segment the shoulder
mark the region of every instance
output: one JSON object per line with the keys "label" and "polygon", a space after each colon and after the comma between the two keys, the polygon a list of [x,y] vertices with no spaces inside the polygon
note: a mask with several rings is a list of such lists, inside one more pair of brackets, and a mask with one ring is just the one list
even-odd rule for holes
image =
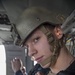
{"label": "shoulder", "polygon": [[75,71],[75,58],[74,60],[71,64],[66,70],[70,70]]}
{"label": "shoulder", "polygon": [[70,66],[65,70],[59,72],[57,75],[75,75],[75,59]]}

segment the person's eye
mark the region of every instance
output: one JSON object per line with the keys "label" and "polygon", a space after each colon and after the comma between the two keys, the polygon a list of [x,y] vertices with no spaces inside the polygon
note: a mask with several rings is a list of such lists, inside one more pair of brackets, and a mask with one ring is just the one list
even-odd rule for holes
{"label": "person's eye", "polygon": [[40,37],[38,37],[34,39],[34,43],[37,43],[39,41]]}

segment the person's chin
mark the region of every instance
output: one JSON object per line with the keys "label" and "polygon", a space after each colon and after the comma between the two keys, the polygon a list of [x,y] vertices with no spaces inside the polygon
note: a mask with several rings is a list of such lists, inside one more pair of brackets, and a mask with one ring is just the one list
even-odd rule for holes
{"label": "person's chin", "polygon": [[49,68],[50,67],[50,63],[48,63],[44,65],[40,64],[43,68]]}

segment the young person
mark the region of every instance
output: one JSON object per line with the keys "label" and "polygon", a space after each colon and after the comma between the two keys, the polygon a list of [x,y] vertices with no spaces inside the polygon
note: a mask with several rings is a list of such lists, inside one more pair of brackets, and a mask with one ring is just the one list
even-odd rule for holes
{"label": "young person", "polygon": [[16,27],[15,29],[17,37],[16,36],[17,40],[16,39],[15,43],[25,47],[28,51],[28,55],[30,56],[31,60],[35,61],[39,64],[44,68],[50,68],[51,71],[47,74],[50,75],[75,75],[75,59],[73,55],[71,55],[71,54],[66,47],[64,40],[65,37],[61,28],[61,25],[60,24],[56,24],[55,20],[53,20],[51,16],[52,16],[50,11],[46,9],[39,7],[41,8],[37,7],[33,7],[26,9],[22,15],[18,20],[16,23],[15,27]]}

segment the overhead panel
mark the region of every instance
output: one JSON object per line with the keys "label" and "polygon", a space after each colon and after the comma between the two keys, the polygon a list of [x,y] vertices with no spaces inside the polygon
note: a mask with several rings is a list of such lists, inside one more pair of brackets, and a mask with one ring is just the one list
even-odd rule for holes
{"label": "overhead panel", "polygon": [[11,22],[14,23],[16,20],[21,14],[28,6],[28,0],[1,0],[3,5],[6,10],[8,15]]}
{"label": "overhead panel", "polygon": [[29,7],[38,6],[44,7],[48,9],[52,12],[51,16],[53,19],[54,20],[58,20],[57,23],[63,23],[66,19],[71,13],[75,8],[75,0],[29,0]]}

